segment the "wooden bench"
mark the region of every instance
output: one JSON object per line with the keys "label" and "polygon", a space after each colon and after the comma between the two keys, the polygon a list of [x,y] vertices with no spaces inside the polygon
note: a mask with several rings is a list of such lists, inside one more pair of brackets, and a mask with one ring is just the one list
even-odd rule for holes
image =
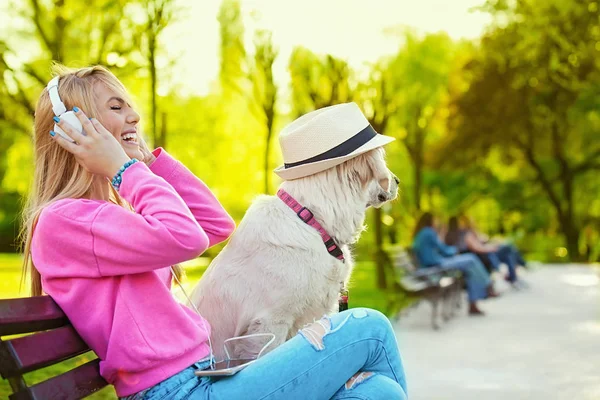
{"label": "wooden bench", "polygon": [[441,303],[443,320],[447,321],[454,316],[455,310],[461,307],[462,290],[464,283],[461,272],[453,270],[443,270],[437,267],[419,268],[416,259],[411,251],[398,246],[387,248],[388,260],[393,272],[394,279],[394,289],[409,298],[415,299],[413,306],[418,305],[421,300],[426,300],[431,304],[432,308],[431,322],[434,329],[439,329],[438,312]]}
{"label": "wooden bench", "polygon": [[23,375],[77,356],[90,351],[89,347],[76,332],[63,312],[49,296],[0,300],[0,376],[8,380],[13,392],[9,397],[12,400],[39,399],[81,399],[109,385],[100,375],[98,359],[90,361],[71,370],[31,386],[27,385]]}

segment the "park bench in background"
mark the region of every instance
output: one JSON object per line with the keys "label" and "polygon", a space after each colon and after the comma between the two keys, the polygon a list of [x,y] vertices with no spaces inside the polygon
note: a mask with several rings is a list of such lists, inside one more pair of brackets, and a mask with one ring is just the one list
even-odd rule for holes
{"label": "park bench in background", "polygon": [[41,399],[81,399],[109,385],[99,374],[99,360],[95,359],[66,372],[31,386],[27,386],[23,375],[91,351],[87,345],[76,332],[63,312],[48,295],[28,298],[8,299],[0,299],[0,376],[9,381],[13,391],[10,400]]}
{"label": "park bench in background", "polygon": [[420,269],[412,253],[399,246],[394,246],[387,249],[386,253],[395,279],[394,284],[394,290],[409,298],[416,300],[413,306],[417,305],[420,300],[426,300],[431,304],[432,308],[431,322],[434,329],[439,329],[438,312],[441,304],[443,321],[448,321],[454,314],[456,309],[460,308],[462,288],[464,284],[462,276],[458,271],[449,271],[434,267]]}

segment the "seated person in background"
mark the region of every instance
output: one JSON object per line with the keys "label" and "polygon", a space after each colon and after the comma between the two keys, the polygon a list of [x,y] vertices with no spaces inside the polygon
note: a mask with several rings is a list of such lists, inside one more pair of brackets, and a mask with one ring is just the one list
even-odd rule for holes
{"label": "seated person in background", "polygon": [[469,315],[483,315],[483,312],[478,308],[477,303],[478,300],[496,296],[492,288],[490,279],[481,261],[473,254],[458,254],[457,248],[452,246],[448,246],[442,243],[434,227],[434,216],[430,213],[424,213],[419,220],[414,232],[413,250],[419,262],[420,266],[425,268],[436,266],[445,269],[457,269],[463,272],[466,282],[469,301]]}
{"label": "seated person in background", "polygon": [[468,252],[465,237],[467,233],[466,229],[461,229],[459,225],[457,216],[452,216],[449,220],[448,225],[448,229],[444,237],[445,238],[444,242],[448,245],[456,247],[459,253],[464,253]]}
{"label": "seated person in background", "polygon": [[[516,256],[511,246],[500,245],[489,243],[485,243],[477,231],[473,222],[467,216],[462,216],[458,225],[458,231],[463,233],[457,236],[463,236],[463,244],[469,252],[475,253],[484,263],[488,263],[495,271],[499,271],[500,265],[502,263],[506,264],[508,268],[508,274],[505,278],[513,287],[518,280],[516,272],[517,261]],[[456,235],[446,235],[446,243],[450,244]]]}
{"label": "seated person in background", "polygon": [[527,263],[520,251],[514,244],[510,243],[504,243],[499,246],[507,246],[511,248],[515,256],[515,260],[516,260],[518,266],[524,267],[526,268],[527,267]]}
{"label": "seated person in background", "polygon": [[[452,216],[449,220],[448,229],[445,235],[439,235],[444,238],[444,242],[448,245],[456,247],[460,254],[472,252],[467,245],[466,237],[469,232],[465,229],[459,226],[459,221],[457,216]],[[499,267],[500,260],[496,263],[492,262],[489,257],[482,257],[479,253],[475,252],[483,263],[486,269],[490,274]]]}
{"label": "seated person in background", "polygon": [[[487,243],[492,242],[497,244],[501,247],[505,246],[510,248],[514,255],[517,266],[527,267],[527,263],[520,251],[512,241],[508,239],[500,238],[494,238],[491,240],[482,240]],[[483,239],[481,233],[476,232],[480,239]],[[501,236],[504,232],[503,228],[500,232]]]}

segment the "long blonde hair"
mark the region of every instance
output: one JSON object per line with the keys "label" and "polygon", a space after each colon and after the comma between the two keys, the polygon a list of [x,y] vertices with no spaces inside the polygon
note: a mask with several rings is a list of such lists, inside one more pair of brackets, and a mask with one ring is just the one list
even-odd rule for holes
{"label": "long blonde hair", "polygon": [[[22,217],[22,230],[20,235],[24,257],[21,285],[25,282],[28,274],[31,280],[31,296],[42,295],[41,277],[34,265],[31,255],[31,243],[36,223],[42,210],[54,201],[67,198],[89,198],[95,182],[94,175],[85,170],[76,160],[74,156],[54,142],[49,133],[54,127],[52,106],[48,92],[45,88],[39,98],[35,109],[33,142],[34,154],[34,179]],[[68,110],[78,105],[90,117],[98,118],[101,123],[100,115],[94,96],[94,85],[100,83],[115,92],[130,104],[133,104],[123,84],[108,70],[100,65],[76,69],[70,69],[56,63],[53,67],[54,75],[60,76],[59,95]],[[106,179],[106,184],[110,190],[110,201],[125,208],[131,208]],[[182,275],[182,268],[177,265],[173,267],[178,278]]]}

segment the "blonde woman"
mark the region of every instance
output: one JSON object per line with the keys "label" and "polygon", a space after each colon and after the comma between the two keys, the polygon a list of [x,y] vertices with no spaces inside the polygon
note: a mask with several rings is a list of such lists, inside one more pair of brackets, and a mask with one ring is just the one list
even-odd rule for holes
{"label": "blonde woman", "polygon": [[[318,321],[302,330],[299,335],[231,377],[220,379],[196,376],[195,372],[211,366],[210,326],[201,316],[175,301],[170,291],[171,279],[169,266],[196,257],[209,247],[226,239],[234,231],[235,224],[207,187],[184,166],[162,149],[149,151],[142,140],[138,128],[140,120],[123,85],[105,68],[98,66],[73,70],[61,69],[58,80],[41,93],[35,112],[35,183],[25,213],[25,265],[31,273],[33,295],[45,293],[53,297],[68,316],[76,330],[101,359],[100,372],[115,388],[118,396],[133,399],[327,399],[331,398],[404,399],[406,391],[405,377],[393,331],[387,318],[374,310],[355,309]],[[72,110],[84,129],[80,132],[60,117],[65,110]],[[66,135],[55,133],[55,123]],[[55,105],[64,102],[63,110]]]}

